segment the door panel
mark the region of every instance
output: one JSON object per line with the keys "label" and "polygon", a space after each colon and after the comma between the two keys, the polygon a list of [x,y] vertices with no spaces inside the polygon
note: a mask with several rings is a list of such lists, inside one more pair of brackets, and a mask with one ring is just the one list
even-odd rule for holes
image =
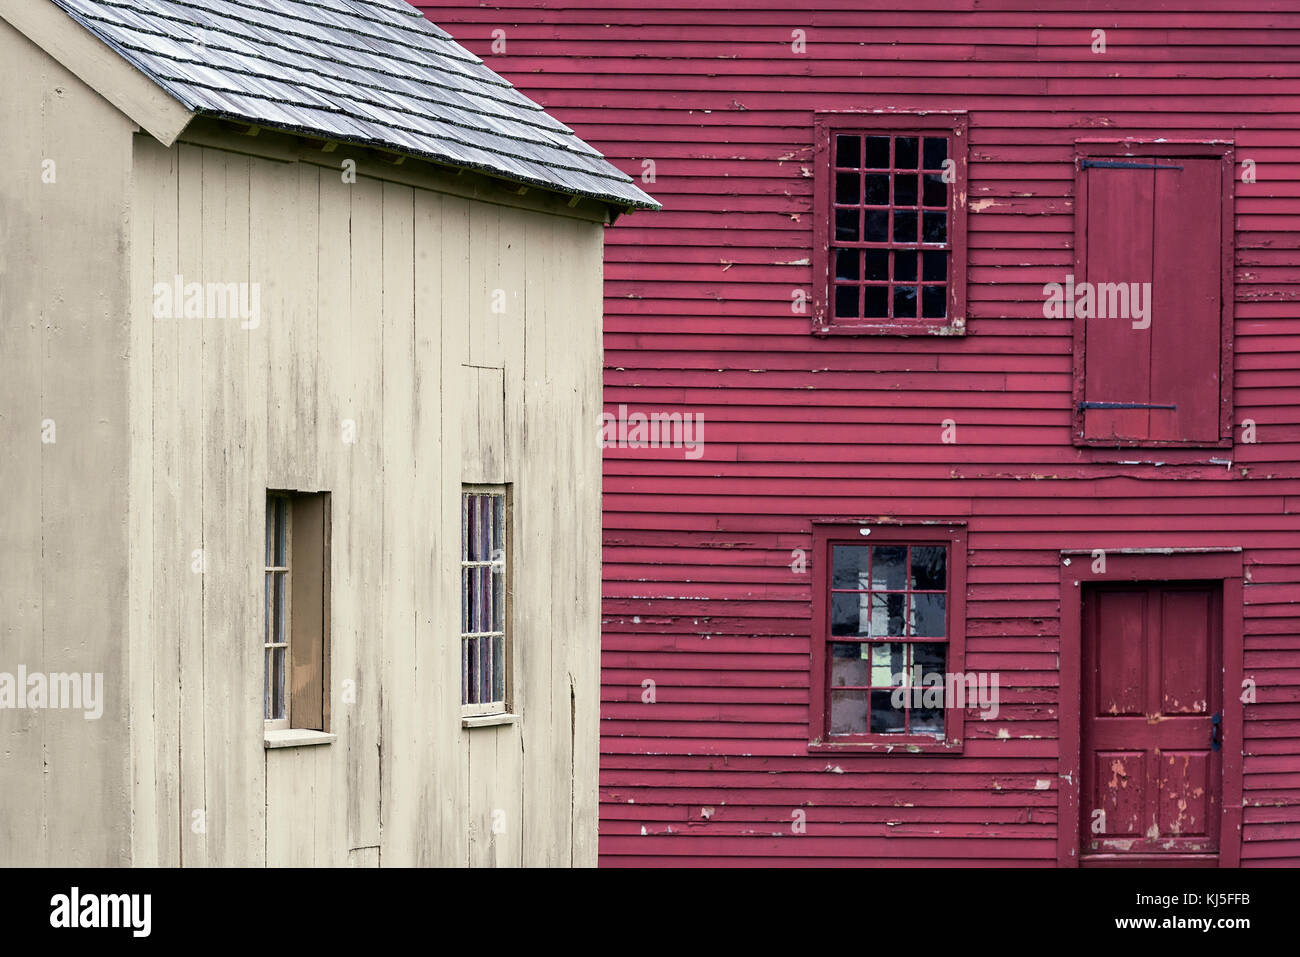
{"label": "door panel", "polygon": [[1217,855],[1221,786],[1221,753],[1212,747],[1213,716],[1221,711],[1221,594],[1219,585],[1159,583],[1091,588],[1084,595],[1082,727],[1081,856],[1119,859]]}

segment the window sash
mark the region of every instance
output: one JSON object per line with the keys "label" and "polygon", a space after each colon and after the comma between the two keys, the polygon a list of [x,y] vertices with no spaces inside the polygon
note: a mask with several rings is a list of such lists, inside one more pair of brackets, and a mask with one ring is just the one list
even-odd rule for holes
{"label": "window sash", "polygon": [[464,486],[462,492],[462,540],[460,569],[461,599],[461,693],[462,715],[478,715],[502,713],[508,710],[510,687],[510,653],[508,627],[509,579],[509,510],[507,504],[508,489],[502,486]]}
{"label": "window sash", "polygon": [[[812,331],[819,335],[842,334],[868,335],[965,334],[966,223],[964,202],[967,163],[966,116],[960,113],[829,113],[815,114],[816,162],[814,189],[814,273]],[[946,159],[952,160],[953,182],[944,184],[945,205],[926,204],[926,174],[942,173],[942,169],[926,169],[925,139],[947,140]],[[836,137],[889,137],[889,166],[867,165],[866,139],[859,139],[859,167],[838,166]],[[837,176],[846,173],[859,174],[856,204],[837,203]],[[857,250],[857,280],[837,281],[837,257],[840,250]],[[858,211],[856,240],[837,238],[836,212]],[[867,211],[887,212],[885,239],[869,241],[865,230]],[[867,175],[888,177],[887,203],[867,202]],[[917,138],[918,164],[898,166],[897,143],[900,138]],[[914,241],[902,242],[895,232],[897,211],[916,214]],[[916,176],[916,201],[898,202],[896,174]],[[856,316],[836,316],[836,301],[841,289],[856,293]],[[896,315],[897,290],[914,290],[914,315]],[[944,242],[922,242],[927,220],[946,223]],[[899,254],[916,254],[915,280],[904,279],[898,270]],[[868,290],[883,290],[885,315],[867,316],[867,296],[882,294]],[[868,279],[867,264],[883,253],[886,273],[883,279]],[[933,293],[927,299],[926,288],[942,291],[942,316],[938,316]],[[933,270],[939,254],[944,258],[942,282]]]}
{"label": "window sash", "polygon": [[281,494],[268,494],[266,501],[265,579],[263,653],[264,677],[263,711],[265,729],[282,730],[291,727],[291,664],[290,637],[292,633],[292,589],[290,559],[292,552],[292,524],[289,497]]}
{"label": "window sash", "polygon": [[[942,700],[942,737],[936,735],[934,726],[918,728],[913,720],[917,713],[927,713],[923,674],[960,673],[964,667],[965,589],[965,528],[959,525],[878,525],[814,522],[813,562],[815,619],[809,737],[809,748],[888,750],[905,743],[907,751],[961,751],[965,710]],[[889,635],[857,626],[858,634],[833,634],[833,601],[835,596],[860,595],[870,604],[879,595],[903,595],[906,620],[911,617],[909,595],[945,595],[942,635],[917,634],[909,621]],[[894,675],[904,673],[908,688],[920,688],[923,697],[915,701],[909,693],[899,714],[903,728],[871,729],[871,705],[882,705],[898,684]],[[944,547],[944,588],[911,586],[929,584],[926,566],[913,566],[913,548],[931,548]],[[909,547],[902,557],[902,584],[876,571],[872,547]],[[853,563],[850,580],[861,588],[844,587],[843,566],[839,583],[834,576],[835,548],[852,547],[867,549],[863,558]],[[854,716],[858,729],[832,733],[835,703],[854,696],[863,713]],[[844,645],[858,645],[859,656],[846,655]],[[884,696],[873,703],[872,694]]]}

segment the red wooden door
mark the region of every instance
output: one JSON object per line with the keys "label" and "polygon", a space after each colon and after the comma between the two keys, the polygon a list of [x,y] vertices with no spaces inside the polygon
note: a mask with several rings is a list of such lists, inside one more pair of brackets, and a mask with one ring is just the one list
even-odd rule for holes
{"label": "red wooden door", "polygon": [[1081,786],[1081,863],[1150,863],[1164,860],[1213,865],[1217,862],[1221,803],[1221,752],[1214,744],[1221,737],[1222,691],[1221,593],[1219,584],[1153,584],[1095,587],[1084,595]]}

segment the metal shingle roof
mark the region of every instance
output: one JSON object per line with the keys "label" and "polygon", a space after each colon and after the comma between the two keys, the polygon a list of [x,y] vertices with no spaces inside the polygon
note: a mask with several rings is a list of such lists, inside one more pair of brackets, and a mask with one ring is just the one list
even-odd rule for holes
{"label": "metal shingle roof", "polygon": [[189,110],[336,140],[383,147],[510,179],[634,208],[658,209],[658,204],[601,155],[403,0],[52,0]]}

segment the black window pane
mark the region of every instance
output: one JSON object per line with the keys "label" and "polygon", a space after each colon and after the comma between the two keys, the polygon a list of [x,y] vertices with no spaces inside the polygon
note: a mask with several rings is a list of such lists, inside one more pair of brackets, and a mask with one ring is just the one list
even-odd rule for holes
{"label": "black window pane", "polygon": [[939,285],[929,285],[922,287],[922,317],[927,318],[945,318],[947,305],[947,287]]}
{"label": "black window pane", "polygon": [[859,211],[854,209],[836,210],[835,214],[836,234],[836,240],[843,242],[859,242]]}
{"label": "black window pane", "polygon": [[895,142],[895,169],[916,169],[918,165],[918,157],[919,145],[917,137],[898,137]]}
{"label": "black window pane", "polygon": [[893,299],[894,307],[893,315],[897,318],[916,318],[917,312],[917,286],[895,286]]}
{"label": "black window pane", "polygon": [[837,285],[835,289],[835,316],[840,317],[854,317],[858,316],[859,287],[855,285]]}
{"label": "black window pane", "polygon": [[885,210],[868,210],[864,212],[865,224],[864,228],[865,232],[864,239],[868,242],[888,242],[888,227],[889,213]]}
{"label": "black window pane", "polygon": [[906,582],[907,546],[881,545],[872,547],[871,569],[872,586],[877,589],[904,589]]}
{"label": "black window pane", "polygon": [[947,185],[942,180],[941,176],[937,174],[926,174],[924,178],[923,195],[923,204],[926,206],[946,208],[947,204]]}
{"label": "black window pane", "polygon": [[889,205],[889,174],[866,174],[865,179],[865,197],[864,201],[866,205]]}
{"label": "black window pane", "polygon": [[888,286],[865,286],[865,299],[863,315],[866,317],[883,318],[888,316]]}
{"label": "black window pane", "polygon": [[[870,734],[900,734],[905,732],[905,709],[894,706],[893,691],[871,691],[870,696]],[[902,703],[906,705],[906,699]]]}
{"label": "black window pane", "polygon": [[937,675],[942,677],[945,672],[947,644],[943,643],[914,643],[912,647],[913,656],[911,677],[910,684],[915,685],[924,685],[926,675]]}
{"label": "black window pane", "polygon": [[833,571],[833,589],[867,589],[870,585],[868,577],[868,549],[864,546],[834,546],[832,555]]}
{"label": "black window pane", "polygon": [[841,636],[868,635],[871,626],[869,599],[868,593],[837,593],[832,593],[832,635]]}
{"label": "black window pane", "polygon": [[947,137],[926,137],[924,141],[923,154],[923,165],[925,169],[932,170],[942,169],[944,161],[947,157]]}
{"label": "black window pane", "polygon": [[836,253],[836,278],[846,280],[859,280],[860,262],[861,252],[856,249],[838,249]]}
{"label": "black window pane", "polygon": [[880,169],[889,167],[889,146],[890,138],[886,136],[867,136],[865,140],[865,168]]}
{"label": "black window pane", "polygon": [[887,280],[889,276],[889,257],[890,253],[886,250],[867,250],[865,254],[865,278],[869,280]]}
{"label": "black window pane", "polygon": [[859,179],[858,173],[837,173],[836,178],[836,190],[835,203],[843,205],[856,205],[860,204]]}
{"label": "black window pane", "polygon": [[897,210],[894,214],[894,241],[900,243],[916,243],[918,239],[917,234],[918,214],[914,211]]}
{"label": "black window pane", "polygon": [[836,135],[836,165],[842,167],[859,167],[861,139],[856,135]]}
{"label": "black window pane", "polygon": [[919,590],[943,590],[946,586],[946,548],[942,546],[912,546],[911,551],[911,574],[910,587]]}
{"label": "black window pane", "polygon": [[917,277],[917,263],[918,253],[914,251],[901,251],[894,252],[894,279],[901,281],[915,281]]}
{"label": "black window pane", "polygon": [[896,174],[894,178],[894,206],[916,206],[918,199],[918,178],[916,174]]}
{"label": "black window pane", "polygon": [[926,211],[923,216],[923,241],[929,243],[943,243],[947,241],[947,219],[946,212],[932,212]]}
{"label": "black window pane", "polygon": [[915,594],[910,596],[912,605],[910,635],[917,637],[945,637],[945,618],[946,596],[942,594]]}
{"label": "black window pane", "polygon": [[939,738],[944,736],[944,711],[940,708],[920,708],[911,710],[910,715],[910,727],[911,733],[932,735]]}
{"label": "black window pane", "polygon": [[941,282],[947,280],[947,271],[948,251],[927,251],[922,254],[923,260],[923,280]]}

